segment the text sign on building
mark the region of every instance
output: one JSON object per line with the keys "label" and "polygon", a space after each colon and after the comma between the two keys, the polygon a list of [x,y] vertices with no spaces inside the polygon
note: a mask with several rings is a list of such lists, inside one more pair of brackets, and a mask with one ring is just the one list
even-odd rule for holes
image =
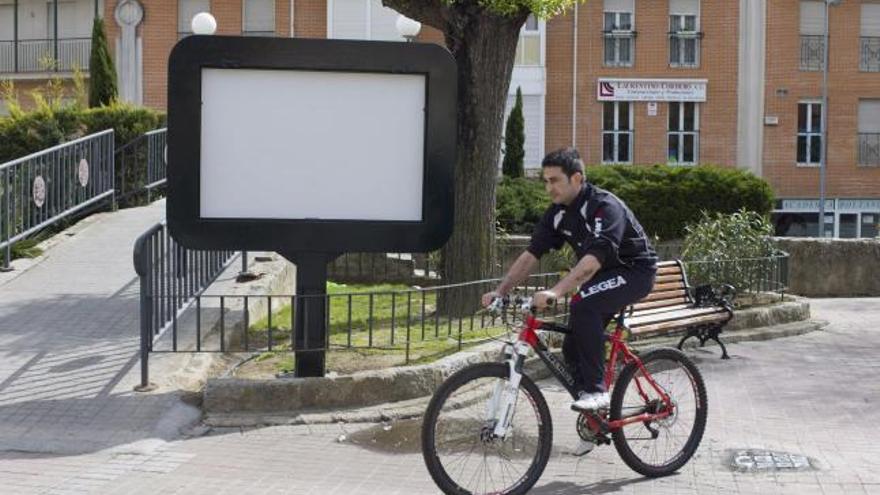
{"label": "text sign on building", "polygon": [[599,101],[648,101],[677,102],[706,102],[707,80],[701,79],[627,79],[599,78],[597,86],[597,97]]}
{"label": "text sign on building", "polygon": [[432,44],[212,36],[190,36],[177,43],[170,57],[168,132],[168,224],[176,240],[189,248],[299,252],[424,252],[440,248],[451,234],[453,215],[453,172],[455,164],[457,79],[455,61],[447,50]]}

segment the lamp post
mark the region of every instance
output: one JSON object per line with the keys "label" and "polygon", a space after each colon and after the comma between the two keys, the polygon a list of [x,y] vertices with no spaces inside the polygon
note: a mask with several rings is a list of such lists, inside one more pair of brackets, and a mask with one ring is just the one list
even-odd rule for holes
{"label": "lamp post", "polygon": [[217,26],[216,20],[209,12],[200,12],[193,17],[191,23],[191,28],[193,33],[199,35],[212,35],[216,32]]}
{"label": "lamp post", "polygon": [[840,4],[841,0],[825,0],[824,30],[823,63],[822,106],[822,148],[820,160],[820,185],[818,234],[820,238],[825,238],[825,207],[826,185],[827,153],[828,145],[827,129],[828,127],[828,92],[829,38],[829,6]]}
{"label": "lamp post", "polygon": [[403,15],[399,15],[395,24],[398,33],[408,41],[406,42],[412,42],[419,34],[421,27],[421,23]]}

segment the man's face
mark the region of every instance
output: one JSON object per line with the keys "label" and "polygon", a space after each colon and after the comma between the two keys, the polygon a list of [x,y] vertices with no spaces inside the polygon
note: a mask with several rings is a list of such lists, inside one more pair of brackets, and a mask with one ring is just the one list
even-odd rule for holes
{"label": "man's face", "polygon": [[576,198],[580,191],[583,183],[583,175],[580,173],[573,174],[571,178],[567,177],[560,166],[546,166],[542,171],[545,188],[553,203],[561,205],[568,205]]}

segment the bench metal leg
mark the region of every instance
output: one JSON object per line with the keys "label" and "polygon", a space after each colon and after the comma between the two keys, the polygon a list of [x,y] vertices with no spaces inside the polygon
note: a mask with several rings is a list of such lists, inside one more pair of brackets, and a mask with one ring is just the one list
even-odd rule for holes
{"label": "bench metal leg", "polygon": [[715,341],[720,347],[722,351],[721,359],[731,359],[724,344],[720,339],[720,328],[715,328],[697,327],[699,328],[689,330],[687,334],[682,337],[678,344],[677,348],[682,351],[684,343],[690,338],[693,337],[698,339],[700,343],[700,347],[704,347],[705,343],[710,340]]}
{"label": "bench metal leg", "polygon": [[683,336],[676,347],[680,350],[683,350],[683,346],[686,341],[690,338],[692,337],[699,338],[699,334],[693,330],[689,330],[688,333]]}

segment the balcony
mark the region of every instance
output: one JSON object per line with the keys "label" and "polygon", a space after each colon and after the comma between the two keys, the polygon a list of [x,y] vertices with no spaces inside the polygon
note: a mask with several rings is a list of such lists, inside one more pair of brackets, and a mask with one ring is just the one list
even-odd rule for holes
{"label": "balcony", "polygon": [[77,69],[88,71],[91,48],[91,33],[94,18],[100,14],[100,0],[0,0],[0,75],[55,72],[71,72]]}
{"label": "balcony", "polygon": [[880,133],[859,133],[858,138],[858,143],[859,151],[858,162],[859,166],[874,167],[880,167]]}
{"label": "balcony", "polygon": [[880,37],[861,37],[860,46],[860,70],[866,72],[880,72]]}
{"label": "balcony", "polygon": [[65,38],[63,39],[42,39],[13,41],[9,40],[0,40],[0,73],[66,72],[71,72],[75,69],[87,71],[89,66],[91,47],[91,38]]}
{"label": "balcony", "polygon": [[819,71],[823,70],[824,62],[824,36],[820,35],[800,35],[800,71]]}

